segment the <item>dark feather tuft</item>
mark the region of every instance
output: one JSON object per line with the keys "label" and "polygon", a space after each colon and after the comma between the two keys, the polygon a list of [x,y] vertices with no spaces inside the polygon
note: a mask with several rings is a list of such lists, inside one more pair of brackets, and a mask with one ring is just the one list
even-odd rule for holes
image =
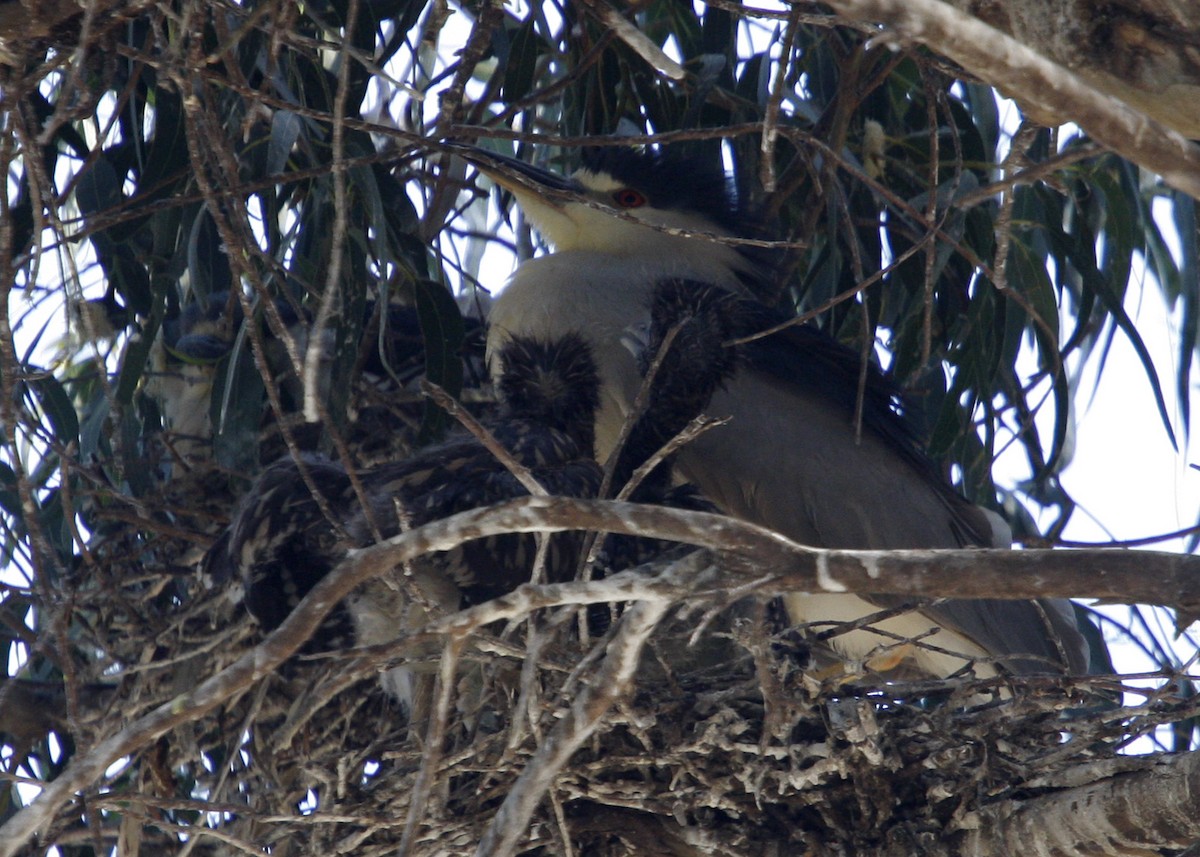
{"label": "dark feather tuft", "polygon": [[517,336],[506,343],[499,353],[501,373],[497,386],[505,417],[512,420],[528,420],[569,435],[582,448],[590,450],[594,444],[594,423],[599,404],[600,381],[597,368],[588,346],[580,334],[572,332],[550,342]]}

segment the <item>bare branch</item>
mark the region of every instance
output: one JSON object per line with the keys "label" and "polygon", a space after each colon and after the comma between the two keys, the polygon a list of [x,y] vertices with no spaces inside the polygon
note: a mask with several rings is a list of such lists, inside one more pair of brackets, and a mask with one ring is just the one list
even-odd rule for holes
{"label": "bare branch", "polygon": [[532,496],[546,496],[547,492],[534,476],[531,470],[514,457],[495,437],[491,432],[445,390],[424,378],[421,382],[422,395],[429,397],[445,412],[453,417],[485,447],[517,480]]}

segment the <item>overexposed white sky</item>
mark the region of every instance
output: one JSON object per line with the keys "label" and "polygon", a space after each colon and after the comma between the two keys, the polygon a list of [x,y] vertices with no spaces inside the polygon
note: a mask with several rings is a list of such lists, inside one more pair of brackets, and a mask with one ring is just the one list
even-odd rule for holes
{"label": "overexposed white sky", "polygon": [[[1066,537],[1078,541],[1132,540],[1194,526],[1200,516],[1200,471],[1187,466],[1198,461],[1191,453],[1180,417],[1175,379],[1179,357],[1178,316],[1169,311],[1156,284],[1141,289],[1131,289],[1126,307],[1155,363],[1174,426],[1179,453],[1172,450],[1145,371],[1128,340],[1118,333],[1109,354],[1100,387],[1094,387],[1100,355],[1094,355],[1085,371],[1076,400],[1078,427],[1075,456],[1063,476],[1063,484],[1083,506],[1068,526]],[[1175,539],[1154,547],[1164,550],[1183,550],[1184,539]],[[1200,404],[1193,395],[1193,411]]]}

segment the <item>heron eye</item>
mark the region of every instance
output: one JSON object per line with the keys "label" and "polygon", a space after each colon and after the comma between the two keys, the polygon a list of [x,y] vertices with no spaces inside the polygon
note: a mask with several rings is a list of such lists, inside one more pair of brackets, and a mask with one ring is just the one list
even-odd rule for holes
{"label": "heron eye", "polygon": [[622,208],[635,208],[643,206],[647,203],[647,198],[640,192],[631,188],[624,188],[613,192],[613,198],[617,205]]}

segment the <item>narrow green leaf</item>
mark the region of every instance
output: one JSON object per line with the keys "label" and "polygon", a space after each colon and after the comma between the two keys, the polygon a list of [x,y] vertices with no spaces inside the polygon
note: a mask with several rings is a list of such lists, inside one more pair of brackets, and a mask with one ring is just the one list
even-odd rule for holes
{"label": "narrow green leaf", "polygon": [[255,472],[258,464],[258,437],[262,419],[265,390],[264,382],[253,360],[245,323],[235,341],[234,348],[228,362],[219,364],[215,372],[212,395],[213,454],[218,463],[232,470],[243,472]]}
{"label": "narrow green leaf", "polygon": [[1200,249],[1198,245],[1198,230],[1194,199],[1180,192],[1173,192],[1173,198],[1175,217],[1181,244],[1180,282],[1181,286],[1180,302],[1181,308],[1179,353],[1177,362],[1178,368],[1176,383],[1184,435],[1189,432],[1190,420],[1190,403],[1192,390],[1191,371],[1197,350],[1200,322]]}
{"label": "narrow green leaf", "polygon": [[97,388],[84,410],[80,433],[80,460],[86,463],[106,459],[109,453],[109,446],[105,432],[107,427],[106,423],[110,408],[110,402],[103,389]]}
{"label": "narrow green leaf", "polygon": [[40,407],[52,426],[56,440],[64,446],[74,443],[79,439],[79,420],[71,399],[57,379],[30,368],[26,371],[40,375],[27,383],[38,399]]}
{"label": "narrow green leaf", "polygon": [[94,159],[90,168],[80,176],[76,189],[75,198],[82,214],[87,217],[100,213],[117,205],[122,201],[121,181],[108,158],[102,154]]}
{"label": "narrow green leaf", "polygon": [[[418,279],[415,284],[416,305],[425,345],[426,377],[456,396],[461,391],[463,376],[460,354],[465,334],[464,326],[459,308],[447,289],[438,283]],[[442,435],[448,424],[448,416],[432,402],[425,402],[419,439],[423,443]]]}
{"label": "narrow green leaf", "polygon": [[534,20],[529,18],[511,34],[509,53],[503,67],[504,77],[501,86],[501,97],[506,102],[518,101],[526,96],[532,88],[536,73],[538,58],[543,49],[543,43],[537,34]]}
{"label": "narrow green leaf", "polygon": [[295,113],[285,110],[278,110],[272,116],[271,126],[266,159],[266,175],[275,175],[283,172],[293,148],[300,135],[302,126],[301,121]]}
{"label": "narrow green leaf", "polygon": [[141,380],[148,368],[155,341],[159,332],[165,312],[166,299],[164,294],[160,292],[154,296],[154,303],[150,315],[138,333],[127,340],[115,391],[116,401],[124,405],[130,404]]}
{"label": "narrow green leaf", "polygon": [[1068,248],[1071,260],[1076,266],[1084,280],[1085,286],[1093,290],[1099,300],[1135,351],[1150,384],[1164,429],[1174,449],[1178,451],[1178,444],[1156,368],[1139,332],[1123,306],[1123,295],[1127,284],[1112,283],[1094,266],[1094,257],[1084,252],[1077,252],[1075,248]]}
{"label": "narrow green leaf", "polygon": [[[1054,414],[1054,426],[1049,454],[1039,449],[1039,453],[1045,460],[1044,469],[1049,472],[1057,472],[1065,448],[1070,416],[1070,399],[1065,370],[1061,365],[1056,366],[1052,356],[1058,355],[1058,317],[1053,288],[1043,258],[1032,249],[1027,242],[1029,235],[1026,233],[1015,237],[1010,246],[1009,261],[1009,284],[1020,284],[1020,290],[1045,324],[1036,323],[1026,317],[1026,327],[1037,341],[1043,369],[1050,373],[1055,407]],[[1013,304],[1011,310],[1025,315],[1024,310]]]}

